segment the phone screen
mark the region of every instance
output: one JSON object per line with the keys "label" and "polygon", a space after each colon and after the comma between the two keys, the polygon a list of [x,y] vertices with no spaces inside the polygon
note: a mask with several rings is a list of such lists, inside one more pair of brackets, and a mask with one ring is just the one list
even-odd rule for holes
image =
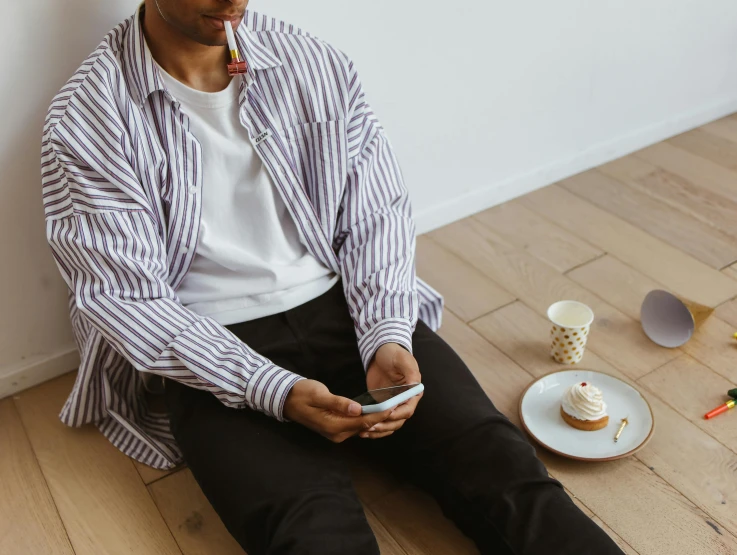
{"label": "phone screen", "polygon": [[376,405],[384,402],[418,385],[419,384],[410,384],[369,391],[353,399],[355,401],[364,406]]}

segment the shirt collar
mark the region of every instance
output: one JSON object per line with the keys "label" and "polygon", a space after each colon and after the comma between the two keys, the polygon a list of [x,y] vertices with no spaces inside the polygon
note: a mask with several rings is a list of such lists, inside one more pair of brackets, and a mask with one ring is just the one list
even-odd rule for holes
{"label": "shirt collar", "polygon": [[[141,4],[132,19],[132,23],[125,36],[123,50],[124,70],[128,78],[128,82],[132,84],[132,91],[139,106],[143,104],[152,93],[159,90],[167,90],[146,42],[143,31],[142,20],[144,5]],[[250,14],[247,10],[243,20],[236,32],[236,41],[241,52],[248,65],[248,70],[251,75],[255,71],[269,69],[283,64],[275,55],[256,40],[246,26]]]}

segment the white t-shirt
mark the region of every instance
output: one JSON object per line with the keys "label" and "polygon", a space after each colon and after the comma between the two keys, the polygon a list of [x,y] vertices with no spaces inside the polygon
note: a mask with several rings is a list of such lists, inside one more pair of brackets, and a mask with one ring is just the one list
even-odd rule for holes
{"label": "white t-shirt", "polygon": [[238,94],[241,76],[235,76],[225,90],[214,93],[203,92],[188,87],[159,68],[166,87],[190,119],[190,131],[201,145],[203,173],[201,226],[195,256],[190,269],[177,291],[182,304],[198,314],[211,317],[223,326],[254,319],[285,311],[305,303],[325,293],[337,282],[338,276],[314,257],[300,241],[296,226],[272,180],[250,140],[248,130],[240,123]]}

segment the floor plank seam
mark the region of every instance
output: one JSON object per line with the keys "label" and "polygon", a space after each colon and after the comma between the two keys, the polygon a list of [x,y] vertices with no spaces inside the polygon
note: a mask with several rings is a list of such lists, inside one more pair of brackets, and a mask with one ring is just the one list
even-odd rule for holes
{"label": "floor plank seam", "polygon": [[136,467],[136,471],[141,479],[142,483],[147,487],[152,485],[164,479],[177,474],[189,468],[185,465],[181,465],[180,467],[177,467],[167,474],[156,478],[150,482],[147,483],[140,474]]}
{"label": "floor plank seam", "polygon": [[721,307],[736,300],[737,300],[737,295],[735,295],[735,296],[720,303],[715,307],[714,306],[715,311],[716,309]]}
{"label": "floor plank seam", "polygon": [[610,254],[606,252],[602,252],[601,254],[591,259],[570,268],[561,273],[565,276],[574,271],[580,268],[596,261]]}
{"label": "floor plank seam", "polygon": [[39,461],[35,448],[31,440],[24,420],[22,414],[17,405],[16,400],[20,398],[17,394],[12,397],[12,405],[16,413],[26,439],[33,454],[34,460],[38,468],[50,497],[59,521],[62,525],[70,547],[73,553],[76,555],[76,550],[68,531],[66,525],[57,505],[57,501],[51,488],[43,468]]}
{"label": "floor plank seam", "polygon": [[160,516],[170,535],[181,555],[185,555],[185,552],[180,544],[177,539],[175,532],[171,528],[167,520],[159,507],[153,494],[150,488],[145,484],[144,485],[147,493],[157,511]]}
{"label": "floor plank seam", "polygon": [[675,348],[674,350],[680,351],[681,354],[668,361],[661,364],[655,368],[643,375],[632,381],[636,382],[639,385],[648,389],[645,385],[640,383],[640,379],[641,380],[666,366],[671,363],[687,354],[687,353],[680,348]]}
{"label": "floor plank seam", "polygon": [[476,317],[471,320],[466,321],[462,318],[459,317],[456,313],[451,311],[453,315],[459,318],[463,322],[470,327],[475,322],[494,313],[515,303],[515,302],[519,302],[519,299],[515,299],[500,306],[488,312]]}

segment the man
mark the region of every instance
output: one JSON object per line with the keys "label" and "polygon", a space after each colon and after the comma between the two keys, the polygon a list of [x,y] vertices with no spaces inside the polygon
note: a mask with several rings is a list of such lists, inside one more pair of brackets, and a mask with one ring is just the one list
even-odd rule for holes
{"label": "man", "polygon": [[[365,98],[354,65],[343,53],[292,26],[246,11],[245,0],[147,0],[134,15],[113,30],[54,99],[44,129],[42,167],[47,236],[63,278],[69,286],[71,319],[82,358],[78,379],[60,417],[71,426],[92,422],[125,454],[160,469],[185,461],[228,529],[249,554],[373,554],[379,551],[342,459],[348,450],[387,466],[432,493],[448,516],[487,553],[621,554],[620,550],[568,498],[559,483],[551,479],[522,434],[494,407],[458,356],[434,332],[440,322],[442,299],[414,275],[415,238],[408,197],[390,143]],[[423,381],[426,393],[392,410],[366,416],[351,398],[366,390]],[[225,27],[236,27],[237,46],[248,65],[247,74],[229,76]],[[144,389],[164,394],[166,414],[150,406]]]}

